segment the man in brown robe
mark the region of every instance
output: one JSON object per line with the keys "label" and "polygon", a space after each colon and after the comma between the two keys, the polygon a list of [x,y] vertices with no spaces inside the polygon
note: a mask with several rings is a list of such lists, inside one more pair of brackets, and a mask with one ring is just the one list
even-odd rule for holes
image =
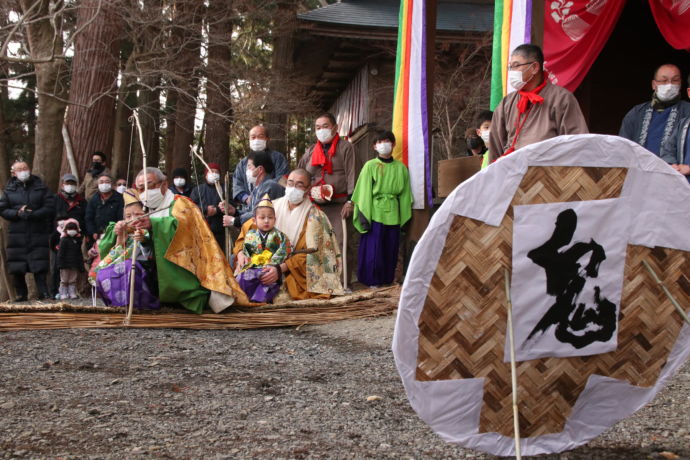
{"label": "man in brown robe", "polygon": [[347,240],[347,255],[348,279],[355,264],[355,254],[353,240],[354,228],[350,218],[354,208],[353,204],[350,200],[356,181],[356,168],[354,147],[346,140],[339,137],[335,117],[328,112],[315,119],[315,130],[318,141],[308,149],[299,162],[298,167],[307,171],[313,176],[312,185],[316,187],[327,184],[331,185],[333,189],[332,199],[323,201],[317,199],[317,203],[328,217],[337,237],[338,243],[342,249],[343,237],[342,219],[346,220]]}
{"label": "man in brown robe", "polygon": [[491,125],[489,153],[491,161],[520,148],[543,140],[566,134],[579,134],[588,133],[588,128],[576,99],[568,90],[550,83],[543,70],[543,52],[537,45],[524,44],[517,47],[510,56],[508,81],[517,90],[505,96],[495,109]]}
{"label": "man in brown robe", "polygon": [[[284,283],[291,298],[297,300],[312,298],[328,298],[332,295],[342,294],[340,253],[333,230],[327,217],[319,208],[312,204],[308,197],[312,177],[305,169],[296,169],[290,173],[287,180],[286,196],[273,201],[276,217],[276,228],[287,235],[294,248],[294,253],[279,266],[280,274],[277,266],[267,266],[261,280],[265,284],[275,283],[282,273],[284,277]],[[236,266],[243,266],[247,261],[242,252],[245,234],[251,229],[255,228],[254,219],[250,219],[242,227],[240,235],[236,240],[233,252],[236,258]]]}

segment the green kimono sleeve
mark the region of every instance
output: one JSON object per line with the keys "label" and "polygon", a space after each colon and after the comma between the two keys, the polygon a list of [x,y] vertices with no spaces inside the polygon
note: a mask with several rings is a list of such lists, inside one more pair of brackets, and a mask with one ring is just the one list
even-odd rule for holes
{"label": "green kimono sleeve", "polygon": [[360,173],[352,196],[352,200],[354,204],[353,219],[353,223],[356,229],[361,233],[367,233],[371,227],[373,204],[373,188],[372,165],[371,160],[365,164]]}
{"label": "green kimono sleeve", "polygon": [[112,248],[116,243],[117,239],[117,235],[114,231],[115,222],[110,222],[104,232],[99,242],[98,247],[100,259],[104,259]]}
{"label": "green kimono sleeve", "polygon": [[283,263],[292,252],[292,246],[289,240],[286,235],[281,232],[277,232],[277,236],[280,242],[279,246],[273,253],[270,264],[279,264]]}
{"label": "green kimono sleeve", "polygon": [[400,227],[404,226],[411,218],[412,212],[413,196],[412,196],[409,173],[408,167],[401,163],[402,169],[405,179],[403,189],[398,199],[399,205]]}
{"label": "green kimono sleeve", "polygon": [[177,220],[173,217],[162,217],[160,218],[151,218],[152,232],[159,292],[160,303],[179,304],[196,313],[201,314],[208,301],[209,291],[202,287],[198,279],[194,274],[164,258],[177,229]]}

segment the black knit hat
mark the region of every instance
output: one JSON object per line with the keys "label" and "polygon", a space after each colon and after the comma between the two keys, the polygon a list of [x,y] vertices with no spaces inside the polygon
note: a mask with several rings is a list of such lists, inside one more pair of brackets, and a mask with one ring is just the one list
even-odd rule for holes
{"label": "black knit hat", "polygon": [[178,177],[183,177],[188,180],[189,176],[187,170],[184,168],[175,168],[172,172],[172,176],[173,178]]}

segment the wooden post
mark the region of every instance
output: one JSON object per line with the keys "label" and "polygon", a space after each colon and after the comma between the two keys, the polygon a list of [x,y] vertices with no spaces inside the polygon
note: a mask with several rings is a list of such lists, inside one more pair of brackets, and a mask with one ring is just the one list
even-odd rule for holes
{"label": "wooden post", "polygon": [[[429,167],[433,174],[433,141],[431,133],[433,126],[433,106],[435,58],[435,50],[437,7],[437,0],[426,0],[426,6],[427,16],[426,18],[427,24],[433,24],[433,27],[427,27],[426,46],[426,63],[427,93],[427,112],[429,132]],[[421,237],[427,227],[432,213],[432,208],[428,206],[429,197],[427,195],[427,184],[425,184],[425,205],[424,209],[413,209],[411,221],[408,228],[405,245],[405,256],[408,261],[411,256],[411,251]]]}
{"label": "wooden post", "polygon": [[531,34],[531,43],[537,45],[543,49],[544,35],[544,24],[545,4],[544,0],[532,0]]}

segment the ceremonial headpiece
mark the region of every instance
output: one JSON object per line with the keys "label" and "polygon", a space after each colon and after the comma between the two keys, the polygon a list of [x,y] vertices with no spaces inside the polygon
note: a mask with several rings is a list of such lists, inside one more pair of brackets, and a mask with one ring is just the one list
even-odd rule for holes
{"label": "ceremonial headpiece", "polygon": [[264,195],[261,200],[256,207],[256,208],[263,207],[274,209],[273,203],[268,194],[264,194]]}
{"label": "ceremonial headpiece", "polygon": [[142,205],[137,192],[135,189],[127,189],[123,194],[124,203],[124,207],[126,207],[132,204],[138,204]]}

